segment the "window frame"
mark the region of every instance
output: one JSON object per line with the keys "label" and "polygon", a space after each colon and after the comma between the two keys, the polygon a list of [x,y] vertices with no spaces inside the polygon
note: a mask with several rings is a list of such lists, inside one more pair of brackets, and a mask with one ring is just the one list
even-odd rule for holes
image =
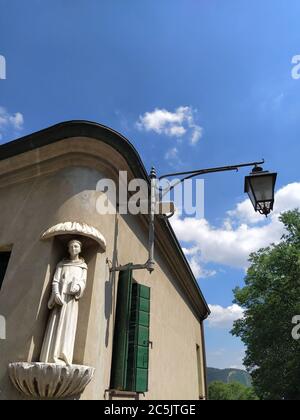
{"label": "window frame", "polygon": [[[143,393],[148,392],[149,382],[150,332],[150,326],[151,288],[141,284],[133,279],[133,270],[129,268],[128,270],[119,272],[119,278],[117,296],[114,334],[113,343],[110,388],[119,392]],[[143,335],[143,340],[140,339]]]}

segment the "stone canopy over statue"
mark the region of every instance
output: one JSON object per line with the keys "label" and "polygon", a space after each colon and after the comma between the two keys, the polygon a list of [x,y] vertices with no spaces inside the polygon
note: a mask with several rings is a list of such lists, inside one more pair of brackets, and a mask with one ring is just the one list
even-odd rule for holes
{"label": "stone canopy over statue", "polygon": [[87,275],[87,265],[84,260],[80,255],[82,248],[82,243],[76,239],[69,242],[68,247],[70,258],[63,260],[57,265],[56,270],[52,284],[52,291],[48,306],[51,311],[49,320],[45,335],[40,358],[40,362],[71,366],[73,362],[74,349],[78,318],[78,310],[79,300],[83,295],[86,287]]}

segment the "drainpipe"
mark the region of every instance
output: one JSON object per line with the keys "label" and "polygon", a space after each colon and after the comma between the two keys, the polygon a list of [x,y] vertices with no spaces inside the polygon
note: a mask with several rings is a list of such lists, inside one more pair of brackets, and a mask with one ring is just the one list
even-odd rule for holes
{"label": "drainpipe", "polygon": [[[134,270],[144,270],[144,269],[148,270],[150,274],[154,271],[155,267],[154,253],[155,243],[155,226],[156,204],[156,196],[157,180],[157,176],[156,171],[154,167],[152,167],[150,175],[150,195],[149,218],[149,225],[148,256],[148,261],[144,264],[128,264],[121,266],[114,267],[110,267],[110,271],[113,272],[120,271],[124,271],[129,269]],[[111,263],[107,258],[107,264],[111,264]]]}
{"label": "drainpipe", "polygon": [[155,224],[156,202],[156,194],[157,178],[156,171],[154,167],[153,166],[150,174],[151,186],[150,206],[149,227],[149,258],[147,264],[147,268],[150,273],[154,272],[155,262],[154,257],[155,235]]}

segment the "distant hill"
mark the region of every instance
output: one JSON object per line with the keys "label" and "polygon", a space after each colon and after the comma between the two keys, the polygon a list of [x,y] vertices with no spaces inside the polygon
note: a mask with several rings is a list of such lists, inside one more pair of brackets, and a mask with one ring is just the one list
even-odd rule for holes
{"label": "distant hill", "polygon": [[245,371],[237,369],[223,369],[211,368],[207,368],[207,370],[208,384],[209,384],[214,381],[220,381],[224,383],[238,382],[245,386],[250,387],[252,383],[251,378],[251,376]]}

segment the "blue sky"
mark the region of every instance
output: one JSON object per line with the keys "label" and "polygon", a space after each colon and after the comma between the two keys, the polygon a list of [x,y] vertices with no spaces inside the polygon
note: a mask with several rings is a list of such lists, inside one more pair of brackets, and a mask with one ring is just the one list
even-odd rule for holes
{"label": "blue sky", "polygon": [[[280,237],[282,232],[278,219],[279,212],[300,205],[299,164],[300,100],[300,81],[292,78],[292,58],[300,52],[299,14],[300,4],[297,0],[169,0],[158,2],[147,0],[54,0],[45,2],[41,0],[0,0],[0,54],[6,58],[6,80],[0,80],[0,138],[2,143],[65,120],[84,119],[96,121],[120,131],[137,147],[148,169],[154,164],[160,174],[171,171],[239,163],[266,158],[265,168],[278,171],[278,205],[272,218],[268,222],[254,217],[243,193],[243,179],[247,172],[210,175],[205,178],[205,222],[177,217],[173,222],[174,228],[185,249],[209,304],[214,305],[215,316],[206,328],[208,364],[217,367],[242,366],[243,345],[228,334],[232,320],[240,310],[232,305],[232,288],[243,283],[247,253]],[[201,133],[194,145],[190,143],[195,130]]]}

